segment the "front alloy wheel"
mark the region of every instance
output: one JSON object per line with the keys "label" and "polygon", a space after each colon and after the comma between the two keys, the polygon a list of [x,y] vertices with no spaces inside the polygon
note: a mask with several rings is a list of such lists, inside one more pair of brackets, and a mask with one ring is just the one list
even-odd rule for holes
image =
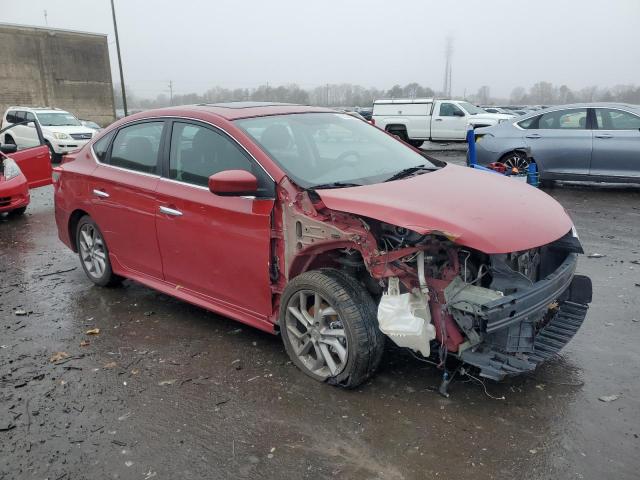
{"label": "front alloy wheel", "polygon": [[303,273],[289,282],[282,295],[279,320],[280,330],[286,350],[293,363],[307,375],[317,380],[348,388],[356,387],[365,381],[375,372],[383,352],[384,338],[378,327],[376,305],[368,292],[356,279],[342,271],[331,269],[323,269]]}
{"label": "front alloy wheel", "polygon": [[348,355],[348,343],[344,328],[335,310],[323,296],[319,293],[308,290],[301,290],[289,300],[286,311],[285,324],[295,354],[302,364],[314,374],[323,379],[337,375],[344,370]]}
{"label": "front alloy wheel", "polygon": [[527,173],[530,162],[526,155],[519,152],[513,152],[506,155],[501,161],[509,170],[513,168],[517,168],[519,173]]}

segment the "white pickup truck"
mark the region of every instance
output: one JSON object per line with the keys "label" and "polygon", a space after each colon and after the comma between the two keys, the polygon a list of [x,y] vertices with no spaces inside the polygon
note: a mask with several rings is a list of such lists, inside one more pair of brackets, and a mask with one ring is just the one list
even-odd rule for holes
{"label": "white pickup truck", "polygon": [[475,128],[491,126],[514,117],[513,115],[489,113],[465,101],[421,98],[414,99],[393,99],[375,100],[372,119],[376,126],[393,134],[414,146],[418,147],[426,140],[435,140],[460,141],[465,139],[469,124]]}

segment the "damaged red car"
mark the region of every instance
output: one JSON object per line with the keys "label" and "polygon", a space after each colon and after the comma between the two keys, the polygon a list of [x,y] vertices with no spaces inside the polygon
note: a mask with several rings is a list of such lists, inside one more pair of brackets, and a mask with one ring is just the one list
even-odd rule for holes
{"label": "damaged red car", "polygon": [[169,108],[136,114],[111,125],[60,167],[55,189],[55,210],[60,239],[77,254],[90,281],[103,286],[117,285],[124,277],[268,332],[280,334],[292,362],[314,379],[345,387],[355,387],[371,376],[379,365],[386,338],[445,369],[450,359],[494,380],[529,371],[558,352],[580,328],[591,300],[591,281],[574,272],[582,248],[570,217],[555,200],[538,190],[507,178],[437,161],[380,130],[349,115],[322,108],[280,104],[232,103]]}

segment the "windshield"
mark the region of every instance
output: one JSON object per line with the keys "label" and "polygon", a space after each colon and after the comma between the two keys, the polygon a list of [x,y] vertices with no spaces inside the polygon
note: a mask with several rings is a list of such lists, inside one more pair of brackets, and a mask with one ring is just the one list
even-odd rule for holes
{"label": "windshield", "polygon": [[484,110],[468,102],[459,102],[459,106],[463,108],[465,111],[471,115],[486,113],[489,113]]}
{"label": "windshield", "polygon": [[236,124],[250,135],[297,184],[306,189],[327,184],[371,184],[386,180],[403,170],[424,165],[425,170],[438,168],[425,157],[384,132],[359,119],[347,114],[331,113],[304,113],[235,120]]}
{"label": "windshield", "polygon": [[81,122],[71,114],[66,112],[53,112],[51,113],[38,113],[37,116],[38,120],[42,126],[81,126]]}

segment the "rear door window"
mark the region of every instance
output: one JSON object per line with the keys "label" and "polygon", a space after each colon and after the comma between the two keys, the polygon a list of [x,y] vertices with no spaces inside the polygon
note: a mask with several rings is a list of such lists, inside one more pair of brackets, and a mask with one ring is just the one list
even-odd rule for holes
{"label": "rear door window", "polygon": [[615,109],[610,109],[598,108],[596,111],[596,116],[597,128],[604,130],[636,130],[640,129],[640,117],[627,112]]}
{"label": "rear door window", "polygon": [[112,151],[109,161],[110,165],[144,173],[153,174],[157,174],[158,157],[162,136],[164,121],[146,122],[125,127],[119,130],[113,142]]}
{"label": "rear door window", "polygon": [[587,119],[587,111],[586,107],[581,109],[561,110],[542,114],[538,123],[538,129],[586,129]]}

